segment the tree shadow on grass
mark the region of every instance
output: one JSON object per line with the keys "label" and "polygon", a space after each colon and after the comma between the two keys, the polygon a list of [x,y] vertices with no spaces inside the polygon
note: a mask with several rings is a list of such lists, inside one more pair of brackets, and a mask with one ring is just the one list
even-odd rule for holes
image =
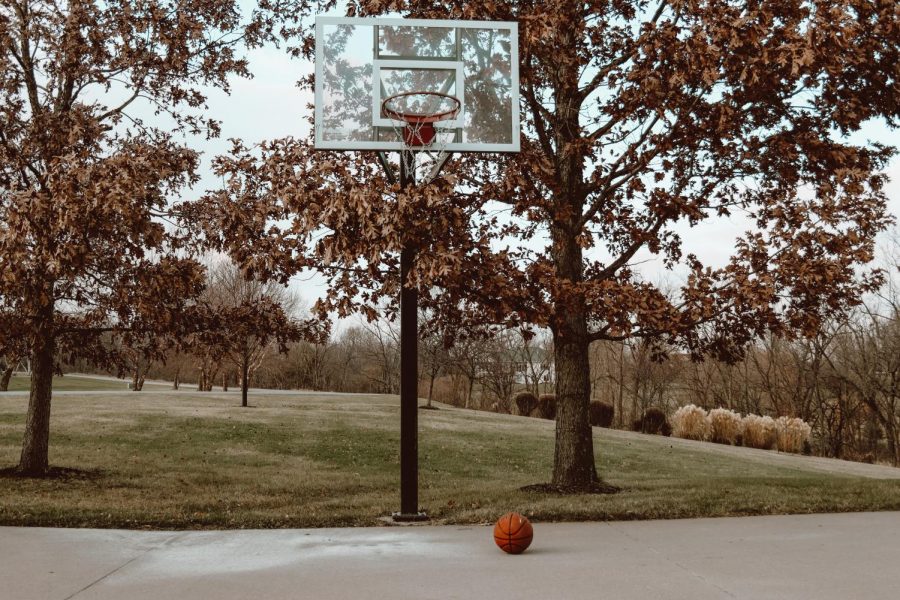
{"label": "tree shadow on grass", "polygon": [[16,467],[0,468],[0,479],[36,479],[65,481],[82,480],[96,480],[102,478],[104,474],[101,470],[97,469],[86,470],[66,467],[49,467],[47,471],[43,473],[23,473],[18,471]]}

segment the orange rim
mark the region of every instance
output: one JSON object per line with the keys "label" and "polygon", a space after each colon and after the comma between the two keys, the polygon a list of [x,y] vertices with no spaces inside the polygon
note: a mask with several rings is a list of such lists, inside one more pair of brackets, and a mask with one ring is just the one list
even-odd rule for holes
{"label": "orange rim", "polygon": [[[384,114],[396,120],[404,121],[409,124],[416,124],[433,123],[453,118],[458,114],[461,108],[461,103],[458,98],[450,95],[438,92],[422,91],[414,91],[410,92],[405,92],[393,95],[385,99],[382,103],[382,110]],[[418,113],[406,112],[390,108],[388,103],[401,98],[418,95],[427,96],[435,96],[451,100],[455,105],[451,109],[437,113],[424,114]]]}

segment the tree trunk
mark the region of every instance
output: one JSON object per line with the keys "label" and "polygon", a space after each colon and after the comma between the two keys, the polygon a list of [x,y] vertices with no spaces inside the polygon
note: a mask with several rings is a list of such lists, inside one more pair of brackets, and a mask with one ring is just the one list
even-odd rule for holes
{"label": "tree trunk", "polygon": [[180,385],[180,369],[175,370],[173,385],[173,390],[178,390]]}
{"label": "tree trunk", "polygon": [[890,414],[888,418],[884,419],[885,438],[886,440],[888,452],[892,465],[896,467],[900,465],[900,446],[897,442],[897,434],[894,420]]}
{"label": "tree trunk", "polygon": [[215,379],[220,369],[216,366],[212,371],[208,373],[205,382],[205,387],[203,391],[210,392],[212,391]]}
{"label": "tree trunk", "polygon": [[619,362],[618,391],[617,398],[617,403],[615,415],[618,428],[619,427],[624,429],[627,423],[624,419],[624,349],[625,347],[624,342],[620,345]]}
{"label": "tree trunk", "polygon": [[[557,321],[553,329],[556,373],[556,438],[552,484],[572,490],[591,490],[599,480],[595,467],[592,434],[589,417],[590,386],[589,341],[585,306],[582,298],[568,297],[564,305],[556,304]],[[554,258],[559,275],[573,282],[582,280],[582,252],[575,239],[569,232],[559,228],[554,230]]]}
{"label": "tree trunk", "polygon": [[45,310],[32,342],[31,365],[31,388],[26,419],[26,426],[22,450],[17,472],[24,475],[41,476],[47,473],[49,465],[48,457],[53,369],[55,346],[53,326],[53,304]]}
{"label": "tree trunk", "polygon": [[427,400],[427,407],[430,408],[432,407],[432,401],[433,391],[435,379],[435,374],[431,372],[430,379],[429,390]]}
{"label": "tree trunk", "polygon": [[15,361],[14,361],[7,364],[0,377],[0,391],[4,392],[8,391],[9,384],[15,367]]}
{"label": "tree trunk", "polygon": [[[589,378],[587,345],[583,338],[573,336],[571,331],[561,334],[554,334],[556,370],[556,437],[553,476],[553,485],[579,490],[590,490],[598,481],[594,458],[592,435],[589,418],[590,382]],[[576,320],[568,316],[567,321]]]}
{"label": "tree trunk", "polygon": [[248,407],[249,372],[249,356],[244,356],[242,360],[242,375],[241,379],[242,403],[242,407]]}
{"label": "tree trunk", "polygon": [[[555,107],[557,121],[554,143],[557,153],[559,186],[553,192],[554,219],[550,229],[552,245],[551,254],[561,296],[554,300],[552,326],[556,375],[556,435],[552,484],[568,491],[587,491],[595,489],[599,481],[595,466],[589,412],[590,390],[589,340],[585,299],[573,287],[582,284],[584,277],[583,251],[578,242],[585,199],[583,192],[584,146],[581,137],[580,112],[583,99],[580,95],[578,69],[559,69],[554,82],[556,97]],[[558,43],[560,65],[577,65],[577,26],[560,31]]]}
{"label": "tree trunk", "polygon": [[228,374],[229,373],[225,372],[222,377],[222,388],[223,392],[227,392],[228,390]]}

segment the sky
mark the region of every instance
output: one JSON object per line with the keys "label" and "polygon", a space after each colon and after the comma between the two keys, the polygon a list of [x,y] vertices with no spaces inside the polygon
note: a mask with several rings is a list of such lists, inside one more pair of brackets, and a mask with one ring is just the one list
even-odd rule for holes
{"label": "sky", "polygon": [[[312,63],[299,59],[293,59],[282,49],[268,47],[249,52],[250,70],[255,76],[250,80],[234,78],[230,95],[217,90],[209,91],[209,112],[222,122],[222,137],[215,140],[192,140],[191,145],[203,152],[204,164],[201,183],[193,189],[196,195],[220,185],[208,166],[215,155],[225,153],[229,147],[228,138],[240,138],[250,144],[264,140],[290,136],[303,138],[309,134],[308,118],[313,94],[297,87],[296,82],[312,70]],[[724,264],[733,250],[735,236],[743,232],[747,224],[737,215],[727,219],[712,219],[695,228],[681,227],[679,231],[684,242],[685,253],[692,252],[705,264],[715,267]],[[326,291],[325,279],[315,274],[301,274],[292,281],[291,288],[309,305]],[[889,210],[896,218],[900,218],[900,157],[895,157],[887,169],[890,180],[886,190],[889,201]],[[892,132],[882,124],[871,123],[851,139],[856,142],[867,140],[898,144],[898,132]],[[660,261],[646,252],[635,257],[636,267],[646,279],[657,281],[666,277]]]}

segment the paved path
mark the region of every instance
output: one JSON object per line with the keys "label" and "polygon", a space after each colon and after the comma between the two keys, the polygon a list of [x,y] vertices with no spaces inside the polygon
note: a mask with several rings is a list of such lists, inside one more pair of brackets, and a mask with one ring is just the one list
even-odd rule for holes
{"label": "paved path", "polygon": [[620,600],[684,599],[895,600],[900,596],[900,513],[845,514],[609,523],[536,524],[534,545],[523,556],[506,556],[493,545],[490,527],[426,527],[197,532],[156,532],[23,528],[0,528],[0,597],[9,600],[88,600],[199,599],[208,600],[389,599],[565,599],[598,598]]}

